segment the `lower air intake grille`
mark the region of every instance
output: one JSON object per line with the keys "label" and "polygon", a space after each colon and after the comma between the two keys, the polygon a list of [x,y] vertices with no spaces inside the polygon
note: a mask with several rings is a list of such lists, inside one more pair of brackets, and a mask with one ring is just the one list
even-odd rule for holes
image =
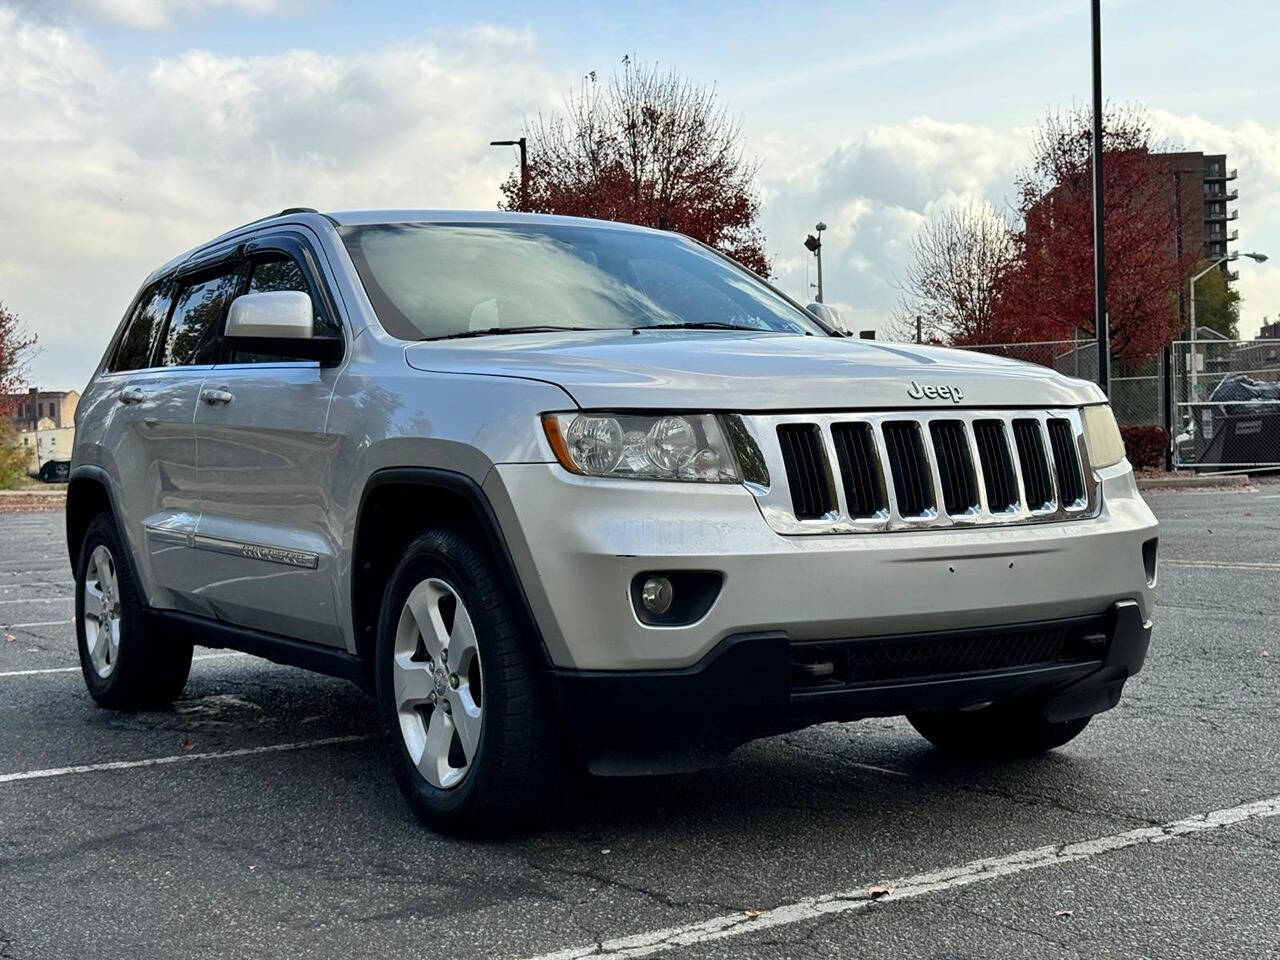
{"label": "lower air intake grille", "polygon": [[940,477],[944,504],[948,514],[954,516],[965,514],[979,507],[978,491],[964,423],[960,421],[938,420],[929,423],[936,460]]}
{"label": "lower air intake grille", "polygon": [[993,513],[1015,509],[1019,502],[1014,470],[1003,422],[998,420],[978,420],[973,425],[986,492],[988,507]]}
{"label": "lower air intake grille", "polygon": [[919,425],[910,421],[892,421],[883,423],[884,438],[899,514],[905,517],[922,516],[934,507],[934,501],[928,463],[925,456]]}
{"label": "lower air intake grille", "polygon": [[832,434],[843,484],[849,516],[856,518],[869,518],[887,509],[887,502],[871,425],[867,423],[837,423],[832,425]]}
{"label": "lower air intake grille", "polygon": [[1013,428],[1028,506],[1031,511],[1050,509],[1053,504],[1053,491],[1046,453],[1039,421],[1031,419],[1018,419],[1013,421]]}
{"label": "lower air intake grille", "polygon": [[815,424],[782,424],[777,430],[785,471],[791,494],[794,513],[798,519],[819,519],[835,509],[819,427]]}
{"label": "lower air intake grille", "polygon": [[1107,624],[1096,618],[1085,618],[1078,621],[1062,621],[986,630],[965,630],[954,633],[828,641],[792,644],[792,692],[801,694],[825,688],[920,680],[1100,659],[1105,653]]}
{"label": "lower air intake grille", "polygon": [[1074,505],[1083,502],[1085,497],[1083,479],[1080,467],[1078,450],[1071,424],[1068,420],[1060,418],[1050,418],[1047,423],[1051,447],[1053,453],[1056,476],[1061,502],[1066,505]]}

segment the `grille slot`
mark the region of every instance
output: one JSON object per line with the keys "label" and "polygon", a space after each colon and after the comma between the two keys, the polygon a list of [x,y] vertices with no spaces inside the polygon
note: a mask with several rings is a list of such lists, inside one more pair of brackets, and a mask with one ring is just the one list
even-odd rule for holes
{"label": "grille slot", "polygon": [[1003,423],[997,420],[980,420],[974,422],[973,426],[987,498],[988,508],[992,513],[1016,509],[1019,501],[1012,460]]}
{"label": "grille slot", "polygon": [[884,423],[882,427],[899,514],[905,517],[924,516],[935,506],[931,481],[919,425],[913,421],[891,421]]}
{"label": "grille slot", "polygon": [[1083,477],[1081,471],[1077,446],[1071,424],[1068,420],[1061,418],[1050,418],[1047,423],[1060,500],[1065,505],[1077,505],[1085,500]]}
{"label": "grille slot", "polygon": [[798,519],[819,519],[833,511],[834,503],[819,427],[815,424],[781,424],[777,430],[785,471],[791,494],[794,513]]}
{"label": "grille slot", "polygon": [[1040,423],[1033,419],[1017,419],[1012,422],[1028,508],[1033,511],[1052,509],[1054,501],[1052,483]]}
{"label": "grille slot", "polygon": [[887,510],[887,500],[871,425],[866,423],[837,423],[832,425],[832,434],[845,495],[848,514],[854,518],[869,518]]}
{"label": "grille slot", "polygon": [[934,451],[941,482],[943,502],[948,514],[954,516],[963,515],[979,507],[977,484],[964,423],[952,420],[937,420],[930,423]]}

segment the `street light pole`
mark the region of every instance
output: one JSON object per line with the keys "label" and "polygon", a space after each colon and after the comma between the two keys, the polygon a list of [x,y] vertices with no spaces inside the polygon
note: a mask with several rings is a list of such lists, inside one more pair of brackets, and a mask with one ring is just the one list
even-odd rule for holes
{"label": "street light pole", "polygon": [[1237,260],[1241,256],[1252,259],[1259,264],[1268,260],[1268,255],[1255,252],[1233,252],[1216,260],[1212,264],[1191,277],[1189,283],[1189,325],[1191,380],[1191,401],[1195,403],[1198,384],[1198,372],[1196,362],[1196,352],[1197,332],[1195,314],[1195,283],[1224,263]]}
{"label": "street light pole", "polygon": [[817,289],[816,302],[823,303],[823,290],[822,257],[821,252],[822,244],[821,233],[827,229],[826,223],[820,221],[815,225],[816,235],[807,235],[805,242],[805,247],[815,254],[817,262]]}
{"label": "street light pole", "polygon": [[527,210],[528,204],[528,175],[527,152],[527,138],[523,136],[515,140],[500,140],[490,141],[490,146],[515,146],[519,148],[521,178],[520,183],[520,210]]}
{"label": "street light pole", "polygon": [[1109,333],[1106,309],[1106,278],[1104,236],[1102,100],[1100,0],[1091,0],[1093,128],[1092,134],[1093,170],[1094,255],[1095,263],[1095,327],[1098,349],[1098,383],[1104,394],[1109,392]]}

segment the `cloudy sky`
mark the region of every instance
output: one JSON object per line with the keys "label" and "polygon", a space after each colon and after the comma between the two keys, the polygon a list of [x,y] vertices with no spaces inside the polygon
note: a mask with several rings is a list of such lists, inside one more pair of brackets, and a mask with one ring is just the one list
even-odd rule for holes
{"label": "cloudy sky", "polygon": [[[224,229],[285,206],[492,208],[514,157],[487,140],[519,135],[525,117],[556,109],[585,72],[609,72],[624,53],[666,64],[710,85],[741,118],[749,151],[759,158],[764,231],[780,286],[804,299],[813,272],[801,242],[818,218],[829,224],[824,262],[827,299],[842,304],[860,329],[881,324],[893,307],[906,243],[938,205],[980,197],[1004,207],[1026,150],[1027,131],[1049,107],[1088,101],[1088,18],[1085,0],[797,3],[580,2],[433,4],[323,0],[83,0],[0,2],[0,299],[39,333],[42,348],[31,369],[32,381],[53,389],[82,388],[140,280],[157,264]],[[1104,0],[1105,81],[1109,98],[1146,103],[1168,137],[1190,148],[1224,153],[1239,171],[1241,248],[1277,255],[1270,264],[1240,263],[1245,332],[1280,314],[1280,70],[1275,69],[1280,3],[1189,0]]]}

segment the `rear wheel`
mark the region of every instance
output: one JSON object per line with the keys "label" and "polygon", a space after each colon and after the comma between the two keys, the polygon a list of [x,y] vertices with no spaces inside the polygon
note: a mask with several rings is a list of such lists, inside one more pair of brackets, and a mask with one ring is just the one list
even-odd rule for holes
{"label": "rear wheel", "polygon": [[485,550],[466,536],[448,530],[426,533],[407,548],[385,591],[375,662],[377,696],[384,737],[397,783],[418,819],[435,830],[472,835],[498,835],[525,825],[539,810],[556,763],[530,643],[514,598]]}
{"label": "rear wheel", "polygon": [[76,574],[76,631],[82,673],[89,692],[100,705],[117,710],[134,710],[165,707],[180,695],[188,677],[193,649],[191,643],[156,635],[147,623],[144,604],[112,516],[102,512],[89,524],[82,542]]}
{"label": "rear wheel", "polygon": [[979,709],[938,711],[911,714],[906,718],[920,734],[936,747],[950,753],[972,757],[993,758],[1037,755],[1064,745],[1084,730],[1092,717],[1085,717],[1054,723],[1043,718],[1040,702],[1019,701],[1011,703],[995,703]]}

